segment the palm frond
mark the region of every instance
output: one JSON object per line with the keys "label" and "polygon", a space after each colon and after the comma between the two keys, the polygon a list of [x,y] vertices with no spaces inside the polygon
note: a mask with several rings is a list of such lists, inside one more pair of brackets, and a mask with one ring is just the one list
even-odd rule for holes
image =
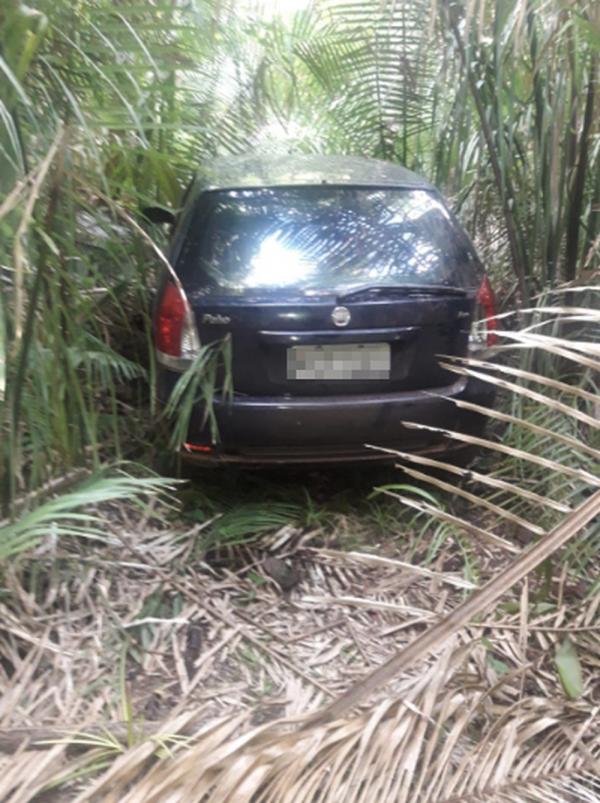
{"label": "palm frond", "polygon": [[[592,715],[544,700],[526,698],[515,705],[492,708],[482,691],[466,694],[453,686],[453,679],[468,655],[468,650],[449,648],[425,673],[413,680],[402,701],[387,700],[363,715],[286,733],[286,722],[240,731],[241,718],[218,720],[194,732],[192,744],[155,763],[151,770],[144,772],[152,746],[127,752],[77,800],[90,796],[108,800],[113,795],[127,803],[165,800],[181,801],[224,800],[234,796],[274,803],[371,799],[405,801],[499,800],[532,801],[565,799],[563,795],[591,801],[598,790],[595,764],[600,753],[600,743]],[[164,722],[163,732],[175,733],[175,723]],[[476,722],[481,730],[476,742],[471,734]]]}
{"label": "palm frond", "polygon": [[105,537],[100,525],[100,520],[94,512],[78,512],[82,509],[89,510],[100,504],[110,501],[142,499],[172,490],[173,481],[159,477],[134,477],[121,474],[107,477],[92,477],[75,490],[61,495],[37,506],[32,510],[22,514],[15,522],[0,522],[0,561],[4,561],[39,544],[45,538],[55,539],[71,535],[101,540]]}

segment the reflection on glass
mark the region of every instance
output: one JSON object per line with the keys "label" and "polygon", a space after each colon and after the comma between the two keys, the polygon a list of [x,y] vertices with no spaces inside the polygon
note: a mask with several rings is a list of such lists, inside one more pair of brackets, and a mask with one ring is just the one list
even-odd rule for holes
{"label": "reflection on glass", "polygon": [[469,285],[475,282],[477,263],[467,239],[452,221],[443,204],[432,194],[423,190],[382,189],[331,186],[319,186],[209,192],[199,203],[193,244],[186,250],[194,264],[191,269],[201,268],[216,292],[240,293],[252,288],[276,289],[293,287],[307,293],[323,290],[333,291],[365,283],[381,285],[423,284]]}
{"label": "reflection on glass", "polygon": [[278,238],[278,234],[268,236],[261,242],[257,251],[251,259],[249,272],[243,279],[243,284],[247,287],[295,286],[300,282],[307,279],[315,268],[314,262],[310,262],[302,252],[289,247]]}

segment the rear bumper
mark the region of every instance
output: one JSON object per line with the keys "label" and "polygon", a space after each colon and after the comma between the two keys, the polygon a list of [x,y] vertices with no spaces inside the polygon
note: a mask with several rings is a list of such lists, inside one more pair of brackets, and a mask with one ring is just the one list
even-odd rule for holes
{"label": "rear bumper", "polygon": [[367,445],[395,448],[416,453],[433,453],[459,447],[456,442],[449,442],[438,434],[404,427],[402,421],[409,421],[472,434],[480,433],[485,425],[485,418],[473,412],[462,410],[452,403],[451,398],[469,401],[490,408],[494,401],[494,388],[485,382],[462,379],[446,387],[410,393],[328,397],[274,398],[236,398],[230,403],[216,402],[215,410],[221,441],[209,452],[203,450],[211,445],[210,432],[202,426],[200,413],[192,417],[187,446],[181,454],[184,459],[203,464],[234,463],[259,464],[320,463],[390,460],[390,456],[371,449]]}

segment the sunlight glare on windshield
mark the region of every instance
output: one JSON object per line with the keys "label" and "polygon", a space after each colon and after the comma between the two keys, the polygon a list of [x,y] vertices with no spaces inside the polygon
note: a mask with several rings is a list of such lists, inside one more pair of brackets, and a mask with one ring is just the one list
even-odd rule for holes
{"label": "sunlight glare on windshield", "polygon": [[251,261],[251,270],[245,278],[244,285],[248,287],[281,287],[295,284],[309,277],[315,271],[315,265],[304,257],[301,252],[289,247],[278,238],[278,233],[264,239]]}

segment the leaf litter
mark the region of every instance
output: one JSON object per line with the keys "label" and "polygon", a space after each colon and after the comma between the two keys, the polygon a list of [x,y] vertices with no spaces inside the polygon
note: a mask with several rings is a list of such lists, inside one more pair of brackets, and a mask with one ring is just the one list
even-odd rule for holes
{"label": "leaf litter", "polygon": [[[523,745],[562,744],[573,766],[583,770],[600,750],[598,727],[586,726],[600,693],[596,680],[600,658],[597,617],[588,604],[555,606],[540,615],[521,609],[518,588],[509,593],[514,608],[477,619],[448,640],[441,655],[427,656],[372,691],[340,719],[311,724],[311,717],[353,688],[368,671],[380,666],[459,606],[476,584],[444,566],[457,565],[458,545],[450,538],[432,568],[411,564],[409,534],[372,553],[373,545],[347,552],[327,545],[336,539],[319,528],[307,531],[291,522],[270,533],[263,532],[227,566],[211,567],[198,547],[202,524],[185,530],[160,503],[145,512],[116,503],[96,508],[107,539],[94,549],[63,540],[45,560],[61,563],[61,574],[48,569],[49,585],[35,596],[22,585],[29,569],[25,560],[7,576],[11,596],[0,602],[1,636],[0,764],[6,800],[29,800],[46,788],[82,800],[180,800],[224,800],[237,789],[235,799],[294,800],[360,798],[365,772],[388,773],[390,788],[378,787],[379,799],[442,800],[449,770],[441,770],[441,757],[451,750],[451,771],[465,774],[462,752],[490,764],[489,776],[455,782],[461,790],[486,788],[514,768]],[[504,549],[483,540],[474,541],[480,585],[513,558]],[[209,758],[201,773],[189,773],[196,746]],[[510,761],[491,751],[501,737],[516,753]],[[571,754],[562,719],[582,735]],[[386,743],[406,752],[402,762],[385,752]],[[573,694],[574,654],[579,669],[577,694]],[[434,764],[424,776],[419,768],[426,757]],[[440,756],[431,751],[430,739],[440,740]]]}

